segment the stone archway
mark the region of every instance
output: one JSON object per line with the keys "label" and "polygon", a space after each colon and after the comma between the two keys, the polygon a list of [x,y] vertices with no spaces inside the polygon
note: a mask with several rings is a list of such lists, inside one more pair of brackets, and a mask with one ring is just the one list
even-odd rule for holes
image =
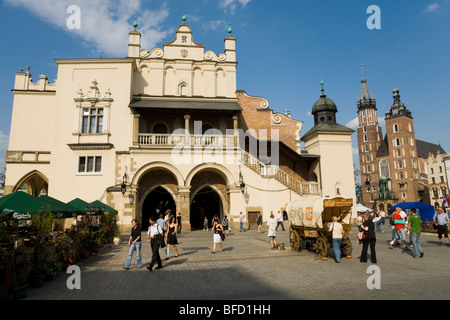
{"label": "stone archway", "polygon": [[189,179],[190,183],[190,198],[189,207],[190,211],[189,220],[192,228],[202,228],[204,219],[206,216],[210,225],[212,220],[215,215],[217,215],[221,221],[225,215],[229,215],[229,200],[227,179],[225,179],[226,175],[220,173],[210,168],[204,168],[198,171]]}
{"label": "stone archway", "polygon": [[[164,214],[167,209],[172,209],[176,214],[178,205],[178,180],[176,174],[164,167],[152,167],[141,174],[137,182],[138,189],[136,197],[137,197],[135,217],[143,228],[144,230],[148,225],[148,219],[152,216],[157,216],[156,208],[160,209]],[[159,204],[162,200],[162,208],[159,208]],[[143,212],[143,210],[150,210],[150,212]]]}
{"label": "stone archway", "polygon": [[30,172],[21,178],[13,188],[13,192],[15,192],[26,188],[27,193],[37,197],[41,194],[48,194],[49,182],[48,178],[40,172],[36,170]]}

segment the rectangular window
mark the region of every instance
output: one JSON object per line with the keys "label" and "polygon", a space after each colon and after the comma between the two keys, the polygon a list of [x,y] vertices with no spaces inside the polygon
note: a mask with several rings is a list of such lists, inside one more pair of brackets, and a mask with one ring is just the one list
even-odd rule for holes
{"label": "rectangular window", "polygon": [[84,108],[83,110],[82,121],[82,125],[81,132],[84,133],[102,133],[103,131],[103,108]]}
{"label": "rectangular window", "polygon": [[79,158],[78,169],[78,173],[101,173],[102,171],[102,157],[100,156],[80,156]]}

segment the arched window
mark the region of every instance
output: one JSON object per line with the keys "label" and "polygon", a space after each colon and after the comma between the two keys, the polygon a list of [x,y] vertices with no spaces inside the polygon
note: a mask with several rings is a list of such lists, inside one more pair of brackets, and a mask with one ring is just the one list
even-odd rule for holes
{"label": "arched window", "polygon": [[398,124],[394,124],[393,127],[393,131],[395,132],[399,132],[399,128]]}
{"label": "arched window", "polygon": [[168,133],[168,129],[166,125],[166,124],[159,122],[161,123],[156,123],[153,127],[152,132],[158,134],[166,134]]}
{"label": "arched window", "polygon": [[398,138],[396,138],[395,142],[396,140],[396,146],[400,146],[401,144],[400,143],[400,139]]}
{"label": "arched window", "polygon": [[390,171],[389,164],[388,160],[384,159],[380,161],[380,173],[381,175],[386,177],[390,177]]}

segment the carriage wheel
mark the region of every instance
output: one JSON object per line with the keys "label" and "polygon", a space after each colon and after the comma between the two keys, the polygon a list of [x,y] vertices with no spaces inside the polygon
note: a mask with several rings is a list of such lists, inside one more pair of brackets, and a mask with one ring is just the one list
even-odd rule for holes
{"label": "carriage wheel", "polygon": [[341,246],[341,249],[342,255],[348,258],[351,258],[352,250],[352,244],[350,238],[346,238],[348,239],[343,239]]}
{"label": "carriage wheel", "polygon": [[302,250],[302,241],[299,234],[297,230],[291,230],[290,234],[290,238],[291,250],[295,252],[298,252]]}
{"label": "carriage wheel", "polygon": [[317,258],[320,259],[326,260],[327,258],[328,245],[327,245],[326,241],[322,238],[318,238],[315,244],[315,247],[314,247],[318,255]]}

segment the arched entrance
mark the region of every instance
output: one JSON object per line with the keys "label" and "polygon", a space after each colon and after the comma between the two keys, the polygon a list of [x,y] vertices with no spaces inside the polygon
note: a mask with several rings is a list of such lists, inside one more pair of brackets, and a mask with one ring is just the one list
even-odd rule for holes
{"label": "arched entrance", "polygon": [[191,195],[190,196],[190,214],[189,218],[191,226],[191,229],[202,229],[205,216],[208,218],[209,223],[209,227],[211,227],[211,221],[216,214],[221,222],[225,214],[228,215],[228,207],[229,203],[228,198],[228,187],[226,169],[220,166],[210,165],[202,165],[193,170],[188,176],[187,182],[190,186]]}
{"label": "arched entrance", "polygon": [[192,230],[198,229],[202,229],[205,217],[208,219],[208,227],[211,228],[211,224],[213,217],[217,215],[221,221],[223,218],[223,208],[222,201],[217,191],[210,186],[205,186],[198,191],[193,197],[190,208],[190,222]]}
{"label": "arched entrance", "polygon": [[149,218],[153,216],[157,217],[157,209],[164,214],[170,208],[176,215],[178,203],[178,188],[179,182],[177,178],[177,173],[176,169],[166,168],[164,163],[152,163],[142,169],[136,178],[138,188],[137,197],[137,202],[135,216],[143,230],[147,230],[149,225]]}
{"label": "arched entrance", "polygon": [[173,214],[176,214],[176,206],[175,202],[171,193],[163,187],[159,186],[152,190],[150,192],[145,198],[143,202],[142,209],[142,221],[141,225],[143,230],[147,230],[149,226],[149,219],[153,216],[157,219],[161,213],[165,215],[167,210],[171,210]]}
{"label": "arched entrance", "polygon": [[19,182],[14,186],[13,192],[26,189],[26,192],[32,195],[37,197],[42,194],[48,194],[48,181],[47,177],[40,172],[36,170],[30,172],[19,180]]}

